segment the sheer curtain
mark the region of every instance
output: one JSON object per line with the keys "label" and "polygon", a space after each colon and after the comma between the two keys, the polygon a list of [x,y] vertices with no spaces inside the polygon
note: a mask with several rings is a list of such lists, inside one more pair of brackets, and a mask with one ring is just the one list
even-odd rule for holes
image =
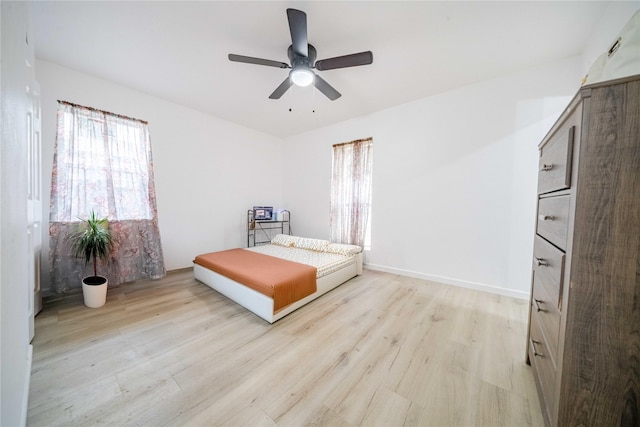
{"label": "sheer curtain", "polygon": [[75,288],[80,288],[83,277],[93,275],[90,265],[86,266],[83,260],[73,257],[66,237],[93,209],[100,218],[107,217],[116,247],[108,263],[98,265],[98,274],[108,278],[110,285],[116,286],[123,283],[144,278],[154,279],[164,277],[165,273],[158,223],[150,140],[147,122],[60,101],[58,105],[58,122],[52,176],[49,232],[50,236],[50,254],[51,292],[63,293]]}
{"label": "sheer curtain", "polygon": [[332,181],[331,186],[330,218],[331,238],[333,242],[358,245],[364,248],[367,229],[370,219],[372,184],[372,162],[373,142],[371,138],[333,145]]}

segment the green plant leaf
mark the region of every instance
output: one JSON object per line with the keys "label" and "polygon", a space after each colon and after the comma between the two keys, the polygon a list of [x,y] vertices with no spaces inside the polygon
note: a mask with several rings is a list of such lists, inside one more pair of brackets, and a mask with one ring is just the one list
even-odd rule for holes
{"label": "green plant leaf", "polygon": [[94,270],[94,276],[97,276],[97,259],[107,260],[114,247],[111,233],[108,227],[108,222],[107,218],[98,218],[92,209],[87,219],[82,219],[77,229],[68,236],[71,242],[73,255],[79,258],[83,258],[87,264],[93,260]]}

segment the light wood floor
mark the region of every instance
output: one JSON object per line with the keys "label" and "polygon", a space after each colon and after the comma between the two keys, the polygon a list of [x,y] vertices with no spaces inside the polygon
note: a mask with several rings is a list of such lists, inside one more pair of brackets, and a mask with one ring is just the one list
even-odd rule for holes
{"label": "light wood floor", "polygon": [[191,269],[172,273],[160,281],[143,281],[109,291],[107,305],[96,310],[83,307],[81,295],[48,302],[37,317],[28,416],[28,426],[89,426],[93,425],[208,426],[214,425],[281,426],[323,425],[332,426],[543,426],[531,368],[524,363],[528,302],[370,270],[272,325],[193,279]]}

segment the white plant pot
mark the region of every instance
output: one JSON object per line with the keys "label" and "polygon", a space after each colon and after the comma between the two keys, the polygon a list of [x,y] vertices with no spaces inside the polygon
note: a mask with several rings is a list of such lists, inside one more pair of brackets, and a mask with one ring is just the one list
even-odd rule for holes
{"label": "white plant pot", "polygon": [[[83,293],[84,299],[84,304],[88,307],[93,308],[97,308],[103,306],[106,302],[106,298],[108,285],[108,281],[105,277],[99,276],[91,276],[83,279],[82,284]],[[104,283],[98,284],[88,284],[95,280],[96,277],[102,279],[103,279]]]}

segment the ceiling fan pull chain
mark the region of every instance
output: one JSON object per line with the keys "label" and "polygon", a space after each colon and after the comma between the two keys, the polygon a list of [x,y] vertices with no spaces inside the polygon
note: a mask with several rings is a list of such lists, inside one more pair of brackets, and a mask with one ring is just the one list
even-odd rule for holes
{"label": "ceiling fan pull chain", "polygon": [[290,106],[289,108],[289,112],[292,112],[293,98],[293,93],[295,90],[293,83],[290,87],[290,89],[287,95]]}

